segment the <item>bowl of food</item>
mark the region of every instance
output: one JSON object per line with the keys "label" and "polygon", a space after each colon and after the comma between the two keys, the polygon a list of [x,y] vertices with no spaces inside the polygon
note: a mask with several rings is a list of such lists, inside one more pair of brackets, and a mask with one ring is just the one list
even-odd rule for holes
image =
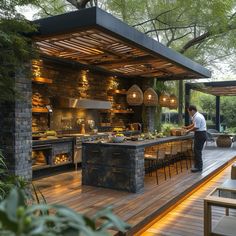
{"label": "bowl of food", "polygon": [[125,140],[125,136],[122,134],[118,134],[112,137],[112,141],[115,143],[120,143],[124,141]]}

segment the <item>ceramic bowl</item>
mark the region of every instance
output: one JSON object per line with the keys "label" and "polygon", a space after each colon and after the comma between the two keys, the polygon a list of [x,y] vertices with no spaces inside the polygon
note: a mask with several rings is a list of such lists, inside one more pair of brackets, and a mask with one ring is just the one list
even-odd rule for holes
{"label": "ceramic bowl", "polygon": [[123,136],[114,136],[113,138],[112,136],[112,141],[115,143],[120,143],[124,141],[125,137]]}

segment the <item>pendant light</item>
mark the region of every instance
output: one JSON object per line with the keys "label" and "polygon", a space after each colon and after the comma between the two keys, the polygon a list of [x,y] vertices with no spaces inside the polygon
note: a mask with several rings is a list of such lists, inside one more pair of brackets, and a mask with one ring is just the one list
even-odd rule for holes
{"label": "pendant light", "polygon": [[127,102],[128,104],[132,106],[137,106],[142,104],[143,102],[143,93],[141,89],[136,84],[132,86],[128,89],[127,94],[127,98],[126,96]]}
{"label": "pendant light", "polygon": [[158,103],[158,96],[154,89],[152,88],[148,88],[144,93],[144,98],[143,102],[145,106],[156,106]]}
{"label": "pendant light", "polygon": [[161,94],[159,99],[159,103],[161,107],[169,107],[169,103],[170,99],[169,94],[168,94],[165,92],[164,92],[162,93]]}
{"label": "pendant light", "polygon": [[178,105],[177,97],[173,94],[171,95],[170,96],[169,105],[169,109],[177,109]]}

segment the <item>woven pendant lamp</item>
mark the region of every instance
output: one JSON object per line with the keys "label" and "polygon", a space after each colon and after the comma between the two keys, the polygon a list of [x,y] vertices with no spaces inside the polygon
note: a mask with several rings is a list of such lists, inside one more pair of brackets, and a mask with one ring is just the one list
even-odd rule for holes
{"label": "woven pendant lamp", "polygon": [[143,102],[145,106],[156,106],[158,103],[158,96],[154,89],[152,88],[148,88],[144,93],[144,98]]}
{"label": "woven pendant lamp", "polygon": [[143,102],[143,93],[141,89],[136,85],[134,85],[130,87],[127,92],[127,98],[126,96],[127,102],[128,104],[132,106],[137,106],[142,104]]}
{"label": "woven pendant lamp", "polygon": [[169,103],[170,99],[169,94],[168,94],[164,92],[165,93],[161,93],[159,100],[159,103],[161,107],[169,107]]}
{"label": "woven pendant lamp", "polygon": [[177,109],[178,105],[177,97],[173,94],[171,96],[170,94],[169,107],[171,109]]}

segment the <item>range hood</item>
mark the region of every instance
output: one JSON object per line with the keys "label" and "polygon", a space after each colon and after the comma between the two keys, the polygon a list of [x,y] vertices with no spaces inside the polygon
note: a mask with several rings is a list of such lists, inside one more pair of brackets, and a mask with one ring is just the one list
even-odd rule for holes
{"label": "range hood", "polygon": [[78,99],[65,97],[56,97],[54,101],[54,106],[58,108],[69,108],[94,109],[111,109],[112,107],[111,102],[109,101],[98,100],[92,99],[84,99],[82,98]]}

